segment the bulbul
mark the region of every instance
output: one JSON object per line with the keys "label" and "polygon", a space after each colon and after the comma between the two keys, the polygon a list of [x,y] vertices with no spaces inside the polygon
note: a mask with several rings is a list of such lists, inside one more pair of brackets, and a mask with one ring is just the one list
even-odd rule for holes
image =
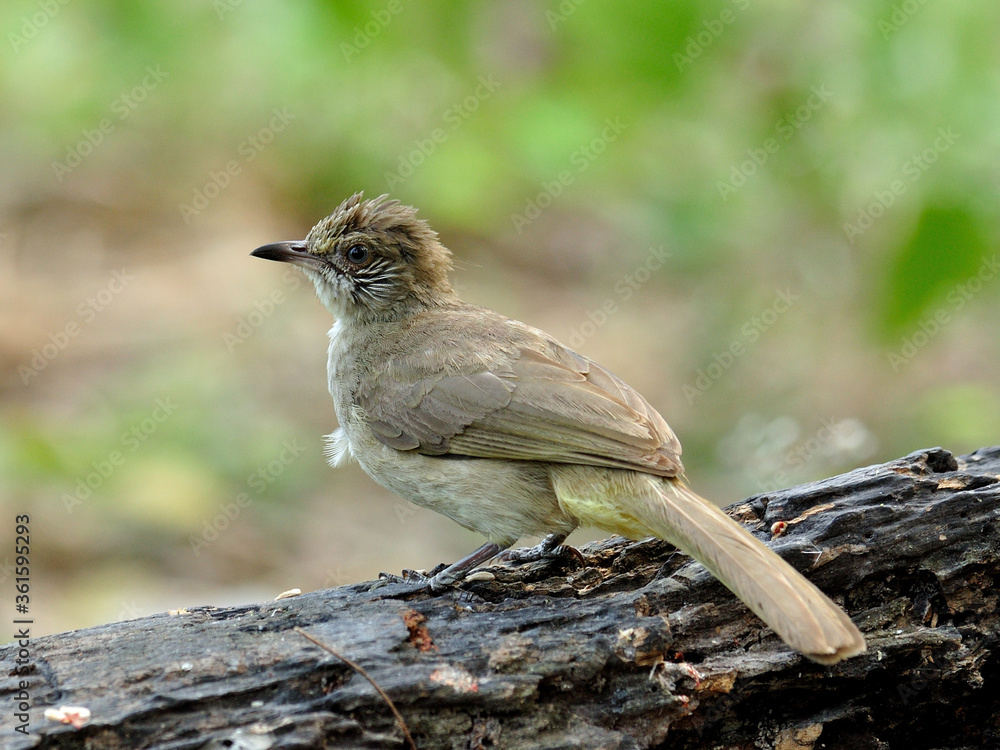
{"label": "bulbul", "polygon": [[329,438],[328,454],[334,466],[350,454],[377,483],[412,502],[443,514],[490,540],[483,546],[430,578],[429,586],[436,591],[458,582],[473,568],[509,548],[523,535],[544,535],[543,543],[517,556],[529,560],[566,552],[562,542],[578,525],[590,525],[634,539],[656,537],[668,541],[700,562],[792,647],[818,663],[831,664],[867,650],[863,636],[840,607],[719,508],[693,492],[682,479],[681,445],[661,415],[620,378],[543,332],[491,310],[462,302],[450,284],[451,254],[416,210],[384,196],[366,201],[359,192],[312,228],[305,240],[268,244],[253,251],[252,256],[294,264],[305,272],[336,321],[329,334],[328,376],[339,427]]}

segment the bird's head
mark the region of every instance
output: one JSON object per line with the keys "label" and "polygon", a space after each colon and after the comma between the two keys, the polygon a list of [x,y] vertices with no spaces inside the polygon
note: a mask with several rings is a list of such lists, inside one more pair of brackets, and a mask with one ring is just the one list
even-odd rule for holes
{"label": "bird's head", "polygon": [[386,320],[398,318],[455,299],[448,277],[452,256],[425,221],[416,218],[416,210],[384,195],[364,201],[361,193],[356,193],[313,227],[304,240],[280,242],[259,247],[250,254],[256,257],[290,263],[301,268],[314,283],[320,299],[337,319]]}

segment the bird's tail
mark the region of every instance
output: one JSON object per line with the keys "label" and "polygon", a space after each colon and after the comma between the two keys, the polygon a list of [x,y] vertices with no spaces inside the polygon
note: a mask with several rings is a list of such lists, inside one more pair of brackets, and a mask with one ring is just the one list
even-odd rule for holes
{"label": "bird's tail", "polygon": [[[634,537],[644,528],[688,553],[703,565],[767,624],[790,646],[816,662],[830,664],[864,652],[866,645],[862,635],[844,611],[809,581],[716,506],[698,495],[677,479],[662,479],[638,473],[629,473],[630,482],[613,481],[613,486],[596,488],[591,474],[590,492],[584,491],[579,482],[556,482],[560,502],[567,506],[575,505],[582,500],[585,508],[593,508],[594,490],[603,491],[605,500],[613,498],[618,515],[629,520],[628,525],[610,529]],[[615,480],[624,479],[618,471]]]}

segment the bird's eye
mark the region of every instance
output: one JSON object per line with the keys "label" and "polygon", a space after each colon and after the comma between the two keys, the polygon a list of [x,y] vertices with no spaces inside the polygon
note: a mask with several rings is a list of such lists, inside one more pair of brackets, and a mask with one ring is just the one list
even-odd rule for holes
{"label": "bird's eye", "polygon": [[371,257],[371,252],[365,245],[357,244],[350,247],[346,254],[346,258],[352,263],[358,265],[363,265],[369,261]]}

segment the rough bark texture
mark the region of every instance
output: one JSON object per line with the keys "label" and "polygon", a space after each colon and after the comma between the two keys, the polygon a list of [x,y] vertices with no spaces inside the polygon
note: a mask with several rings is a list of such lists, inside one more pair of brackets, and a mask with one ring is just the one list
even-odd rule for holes
{"label": "rough bark texture", "polygon": [[[772,547],[843,604],[868,637],[869,653],[828,669],[809,662],[788,649],[702,568],[663,542],[610,540],[583,548],[586,565],[571,561],[491,568],[496,580],[466,583],[464,593],[406,595],[402,585],[355,584],[275,602],[228,609],[205,607],[41,638],[31,643],[31,736],[11,729],[18,678],[13,676],[16,647],[1,650],[4,721],[0,744],[12,748],[231,748],[402,747],[402,736],[386,704],[360,674],[293,631],[297,625],[363,666],[396,703],[420,748],[899,748],[980,748],[1000,745],[1000,664],[997,578],[1000,573],[1000,447],[957,458],[938,448],[815,483],[751,498],[732,512],[764,538],[776,520],[789,523]],[[79,730],[41,719],[43,708],[62,704],[86,706],[93,712],[91,722]]]}

